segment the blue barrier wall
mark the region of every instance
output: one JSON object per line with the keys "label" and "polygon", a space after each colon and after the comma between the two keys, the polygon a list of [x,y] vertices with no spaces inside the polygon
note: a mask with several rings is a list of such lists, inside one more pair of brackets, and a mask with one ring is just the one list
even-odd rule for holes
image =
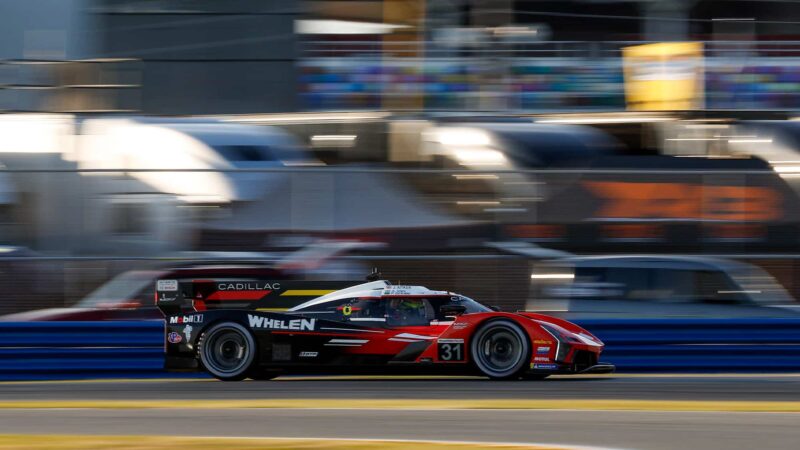
{"label": "blue barrier wall", "polygon": [[[683,320],[661,319],[645,320],[622,319],[618,320],[589,320],[578,322],[603,340],[607,347],[602,359],[615,364],[620,372],[758,372],[800,371],[800,320],[793,319],[729,320]],[[68,379],[75,378],[145,377],[177,376],[163,372],[163,323],[156,321],[142,322],[52,322],[0,323],[0,380]]]}
{"label": "blue barrier wall", "polygon": [[156,377],[165,376],[163,369],[163,321],[140,321],[136,322],[46,322],[0,323],[0,380],[27,380],[126,377]]}
{"label": "blue barrier wall", "polygon": [[605,319],[578,321],[581,325],[605,342],[606,349],[601,359],[617,365],[618,371],[625,372],[759,372],[800,371],[800,319],[623,319],[613,320]]}

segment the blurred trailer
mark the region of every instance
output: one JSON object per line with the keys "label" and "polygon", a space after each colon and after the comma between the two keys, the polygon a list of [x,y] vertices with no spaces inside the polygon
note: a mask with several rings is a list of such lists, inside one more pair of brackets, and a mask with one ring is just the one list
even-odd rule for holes
{"label": "blurred trailer", "polygon": [[232,205],[229,216],[204,224],[198,246],[203,250],[230,251],[246,251],[278,249],[323,239],[343,239],[384,243],[389,251],[404,251],[425,250],[438,252],[471,247],[482,247],[485,240],[493,238],[495,229],[491,224],[460,217],[444,211],[409,188],[403,180],[389,173],[373,173],[362,167],[350,167],[339,170],[275,174],[276,180],[270,194],[257,201]]}
{"label": "blurred trailer", "polygon": [[752,155],[664,154],[657,149],[635,148],[596,128],[574,123],[577,119],[571,118],[572,123],[562,123],[557,119],[544,123],[500,122],[452,122],[440,124],[427,132],[425,151],[441,159],[443,166],[453,171],[437,177],[420,176],[424,181],[417,183],[426,194],[447,198],[452,209],[465,216],[494,222],[506,236],[575,252],[629,251],[631,244],[649,251],[682,252],[707,251],[715,252],[792,251],[800,248],[798,237],[798,195],[769,163]]}
{"label": "blurred trailer", "polygon": [[680,158],[663,156],[645,157],[608,157],[599,159],[580,175],[557,173],[537,173],[532,177],[543,184],[543,199],[528,210],[508,217],[503,223],[504,228],[511,236],[574,251],[629,251],[633,244],[639,251],[690,252],[745,253],[755,251],[797,251],[799,243],[798,232],[800,198],[765,162],[754,158],[733,159]]}

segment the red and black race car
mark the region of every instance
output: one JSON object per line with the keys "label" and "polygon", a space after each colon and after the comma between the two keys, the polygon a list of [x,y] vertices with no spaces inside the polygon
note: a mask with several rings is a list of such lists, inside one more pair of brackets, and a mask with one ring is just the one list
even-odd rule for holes
{"label": "red and black race car", "polygon": [[[303,286],[286,287],[285,283],[260,280],[205,280],[189,282],[178,280],[159,280],[157,284],[158,307],[165,313],[166,368],[170,370],[204,370],[220,380],[269,379],[284,374],[338,373],[355,374],[429,374],[484,375],[492,379],[542,379],[552,374],[605,373],[615,370],[613,365],[598,362],[604,344],[589,332],[567,321],[535,313],[509,313],[496,311],[462,295],[415,286],[397,286],[385,281],[373,281],[325,294],[279,313],[259,299],[279,289],[284,295],[307,294],[314,291]],[[217,307],[209,308],[208,296],[225,300]],[[236,309],[224,305],[238,298],[251,300],[237,303]]]}

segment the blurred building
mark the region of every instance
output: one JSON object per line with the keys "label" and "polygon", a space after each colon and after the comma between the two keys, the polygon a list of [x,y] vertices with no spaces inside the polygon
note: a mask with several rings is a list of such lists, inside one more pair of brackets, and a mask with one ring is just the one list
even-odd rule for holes
{"label": "blurred building", "polygon": [[81,0],[8,0],[0,3],[0,110],[81,112],[140,111],[150,114],[182,114],[284,111],[297,109],[296,92],[294,19],[300,14],[303,3],[272,0],[197,1]]}
{"label": "blurred building", "polygon": [[800,96],[797,24],[786,18],[799,17],[800,3],[792,1],[652,0],[576,0],[554,1],[497,0],[424,1],[420,0],[368,0],[283,2],[275,0],[63,0],[5,0],[0,7],[0,110],[79,112],[138,111],[150,114],[250,113],[318,109],[566,110],[579,109],[621,109],[625,107],[620,49],[640,42],[703,41],[706,59],[705,89],[709,108],[794,108]]}

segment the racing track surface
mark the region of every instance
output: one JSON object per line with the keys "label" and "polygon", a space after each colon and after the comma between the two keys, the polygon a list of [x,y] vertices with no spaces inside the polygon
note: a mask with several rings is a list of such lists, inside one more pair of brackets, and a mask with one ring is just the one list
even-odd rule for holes
{"label": "racing track surface", "polygon": [[[417,439],[555,443],[633,449],[794,449],[800,440],[800,414],[731,412],[547,410],[316,409],[82,409],[0,409],[0,433],[31,434],[119,434]],[[494,399],[517,398],[657,400],[800,401],[800,375],[748,376],[641,376],[564,377],[542,382],[492,382],[476,379],[281,379],[268,382],[223,383],[212,381],[196,381],[0,383],[0,400],[41,400],[174,399],[176,408],[181,408],[181,400],[298,398],[317,399],[342,399],[342,408],[347,408],[347,399],[425,398],[458,399],[466,397]]]}
{"label": "racing track surface", "polygon": [[468,398],[503,399],[597,399],[785,401],[800,401],[800,374],[770,375],[628,375],[556,377],[541,381],[491,382],[482,378],[444,378],[344,377],[284,377],[268,381],[220,382],[213,380],[167,380],[127,381],[0,383],[0,400],[53,400],[172,399],[244,399],[302,398],[317,399],[380,399],[413,398],[455,399]]}

